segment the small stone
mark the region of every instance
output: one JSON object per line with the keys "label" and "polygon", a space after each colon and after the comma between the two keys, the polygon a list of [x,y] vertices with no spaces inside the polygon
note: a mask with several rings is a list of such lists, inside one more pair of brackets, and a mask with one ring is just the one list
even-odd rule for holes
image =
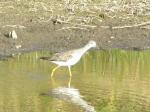
{"label": "small stone", "polygon": [[21,45],[17,45],[15,46],[17,50],[18,49],[22,47]]}
{"label": "small stone", "polygon": [[12,32],[9,32],[9,37],[13,39],[17,39],[17,35],[14,29]]}
{"label": "small stone", "polygon": [[10,55],[13,57],[16,55],[14,53]]}
{"label": "small stone", "polygon": [[112,36],[109,38],[113,39],[116,37]]}

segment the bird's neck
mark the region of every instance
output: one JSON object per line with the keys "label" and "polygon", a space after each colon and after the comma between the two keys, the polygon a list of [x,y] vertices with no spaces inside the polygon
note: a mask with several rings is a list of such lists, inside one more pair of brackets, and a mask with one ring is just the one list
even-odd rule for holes
{"label": "bird's neck", "polygon": [[82,48],[83,53],[85,53],[87,51],[92,47],[87,45]]}

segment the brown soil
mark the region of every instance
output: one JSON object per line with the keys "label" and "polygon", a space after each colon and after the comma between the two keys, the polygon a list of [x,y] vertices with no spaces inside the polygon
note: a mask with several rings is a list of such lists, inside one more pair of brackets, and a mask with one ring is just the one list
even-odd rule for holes
{"label": "brown soil", "polygon": [[[9,23],[4,22],[4,23],[0,28],[0,54],[1,56],[14,54],[20,52],[24,52],[42,50],[48,50],[54,52],[62,51],[66,50],[80,47],[84,45],[90,40],[95,40],[99,49],[107,49],[118,48],[125,49],[142,50],[149,49],[150,47],[150,31],[147,29],[142,29],[137,27],[129,28],[118,29],[104,28],[98,27],[102,25],[107,26],[116,26],[120,24],[117,20],[113,20],[111,19],[101,23],[102,24],[96,24],[97,26],[96,28],[85,30],[78,29],[74,29],[68,30],[69,29],[59,30],[59,31],[56,29],[60,29],[65,25],[61,23],[59,23],[55,24],[54,21],[44,22],[39,22],[31,20],[34,18],[28,18],[26,21],[22,22],[21,21],[14,18],[15,24],[20,24],[26,27],[27,28],[16,28],[9,26],[4,26],[8,24]],[[7,35],[11,30],[15,30],[19,38],[15,40],[11,38],[8,38]],[[16,49],[16,45],[21,45],[21,48]],[[1,23],[3,23],[3,19],[1,19]]]}

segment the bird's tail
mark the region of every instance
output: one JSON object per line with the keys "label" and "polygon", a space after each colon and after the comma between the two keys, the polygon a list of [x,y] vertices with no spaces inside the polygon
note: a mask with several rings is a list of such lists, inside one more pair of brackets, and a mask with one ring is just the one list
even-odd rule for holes
{"label": "bird's tail", "polygon": [[38,59],[46,60],[50,60],[50,57],[41,57]]}

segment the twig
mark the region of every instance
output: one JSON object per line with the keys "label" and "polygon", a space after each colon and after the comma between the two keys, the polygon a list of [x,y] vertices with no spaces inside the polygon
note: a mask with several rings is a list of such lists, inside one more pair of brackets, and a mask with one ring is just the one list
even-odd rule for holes
{"label": "twig", "polygon": [[89,29],[78,27],[64,27],[55,31],[67,30],[76,29],[84,30],[88,30]]}
{"label": "twig", "polygon": [[147,27],[145,26],[140,28],[145,29],[146,29],[150,30],[150,27]]}
{"label": "twig", "polygon": [[107,29],[111,27],[109,26],[99,26],[99,27]]}
{"label": "twig", "polygon": [[20,25],[5,25],[1,27],[4,27],[2,28],[9,27],[15,28],[19,28],[22,29],[27,27]]}
{"label": "twig", "polygon": [[147,22],[146,22],[139,24],[132,25],[122,26],[117,26],[111,28],[113,29],[121,29],[126,28],[139,27],[143,26],[150,25],[150,21]]}
{"label": "twig", "polygon": [[70,24],[75,26],[79,26],[92,28],[98,27],[93,25],[80,24],[73,23],[60,20],[57,19],[56,21],[61,23]]}
{"label": "twig", "polygon": [[91,25],[79,24],[75,24],[73,25],[79,26],[92,28],[96,28],[98,26]]}
{"label": "twig", "polygon": [[[141,26],[145,26],[150,25],[150,21],[147,21],[149,22],[145,22],[140,24],[131,25],[121,26],[116,26],[112,27],[108,26],[99,26],[99,27],[107,29],[110,28],[115,29],[113,30],[118,29],[131,28],[136,27],[140,27],[145,28]],[[148,29],[148,28],[147,27],[147,29]]]}

